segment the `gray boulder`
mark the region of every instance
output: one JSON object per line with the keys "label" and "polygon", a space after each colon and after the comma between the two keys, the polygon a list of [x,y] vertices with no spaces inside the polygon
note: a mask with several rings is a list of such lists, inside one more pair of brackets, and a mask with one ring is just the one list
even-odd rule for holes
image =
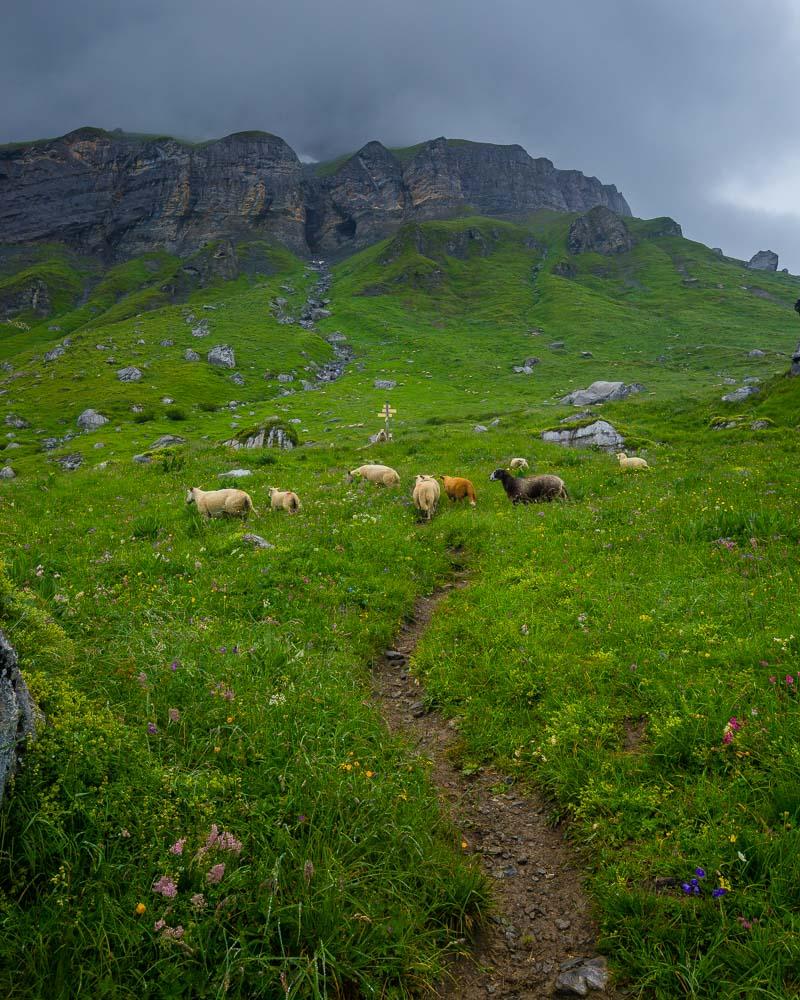
{"label": "gray boulder", "polygon": [[800,375],[800,343],[795,348],[792,357],[792,364],[789,370],[789,375]]}
{"label": "gray boulder", "polygon": [[203,319],[198,325],[191,330],[192,336],[198,338],[202,338],[209,335],[210,332],[207,320]]}
{"label": "gray boulder", "polygon": [[41,722],[43,717],[33,701],[19,669],[16,653],[0,630],[0,802],[3,797],[9,779],[14,775],[27,742],[35,736],[37,724]]}
{"label": "gray boulder", "polygon": [[374,388],[378,389],[389,390],[396,388],[397,382],[393,380],[376,379],[374,382]]}
{"label": "gray boulder", "polygon": [[743,401],[749,397],[756,394],[760,391],[758,387],[753,385],[747,385],[739,388],[721,397],[722,401],[735,403]]}
{"label": "gray boulder", "polygon": [[769,250],[760,250],[746,264],[747,268],[755,270],[776,271],[778,266],[779,258],[777,254]]}
{"label": "gray boulder", "polygon": [[210,364],[230,369],[236,368],[234,351],[231,347],[224,345],[217,345],[210,350],[207,355],[207,360]]}
{"label": "gray boulder", "polygon": [[174,341],[170,339],[164,339],[160,341],[160,346],[165,347],[170,347],[174,345]]}
{"label": "gray boulder", "polygon": [[8,414],[5,418],[4,425],[18,429],[24,429],[29,427],[30,425],[27,421],[13,414]]}
{"label": "gray boulder", "polygon": [[758,349],[754,349],[748,352],[748,357],[753,358],[760,358],[766,356],[766,352],[762,350]]}
{"label": "gray boulder", "polygon": [[234,372],[229,378],[232,383],[238,386],[244,386],[245,382],[244,376],[239,372]]}
{"label": "gray boulder", "polygon": [[562,430],[551,430],[545,431],[540,435],[543,440],[563,446],[577,448],[596,447],[606,451],[618,451],[624,444],[624,438],[611,424],[604,420],[597,420],[590,424],[580,427],[566,427]]}
{"label": "gray boulder", "polygon": [[577,406],[586,406],[611,401],[618,401],[626,398],[630,395],[644,391],[645,387],[637,382],[627,385],[620,381],[596,381],[587,388],[574,391],[566,396],[561,398],[560,402]]}
{"label": "gray boulder", "polygon": [[262,537],[252,533],[247,533],[242,536],[242,541],[255,547],[261,549],[272,549],[275,547]]}
{"label": "gray boulder", "polygon": [[16,474],[13,469],[9,466],[5,466],[2,468],[0,468],[0,479],[10,480],[16,478]]}
{"label": "gray boulder", "polygon": [[475,433],[479,433],[488,432],[488,428],[485,426],[480,424],[476,424],[473,429]]}
{"label": "gray boulder", "polygon": [[97,411],[93,409],[86,409],[81,413],[77,419],[77,423],[78,427],[87,432],[95,430],[109,422],[107,418]]}
{"label": "gray boulder", "polygon": [[187,361],[192,361],[192,362],[200,360],[200,355],[192,349],[187,349],[184,353],[183,357]]}
{"label": "gray boulder", "polygon": [[294,375],[289,373],[279,373],[277,376],[277,382],[285,384],[290,383],[294,381]]}
{"label": "gray boulder", "polygon": [[563,994],[583,997],[588,995],[589,990],[603,992],[608,982],[608,972],[605,958],[600,956],[591,959],[577,958],[568,961],[560,965],[560,971],[556,981],[556,991]]}
{"label": "gray boulder", "polygon": [[83,456],[79,453],[73,453],[58,459],[58,463],[64,471],[76,471],[83,463]]}
{"label": "gray boulder", "polygon": [[51,362],[58,359],[65,354],[65,347],[58,345],[44,354],[44,362]]}
{"label": "gray boulder", "polygon": [[118,380],[124,383],[132,383],[140,381],[144,375],[141,370],[134,366],[128,366],[117,371],[117,376]]}
{"label": "gray boulder", "polygon": [[230,439],[222,443],[235,450],[261,448],[278,448],[284,450],[291,450],[296,446],[292,435],[296,434],[292,428],[291,434],[279,423],[263,425],[249,433],[242,432],[242,437]]}

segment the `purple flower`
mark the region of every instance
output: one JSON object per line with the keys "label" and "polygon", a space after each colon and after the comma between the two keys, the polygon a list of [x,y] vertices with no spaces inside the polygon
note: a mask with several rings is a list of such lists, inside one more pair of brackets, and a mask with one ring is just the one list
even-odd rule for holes
{"label": "purple flower", "polygon": [[728,891],[727,889],[720,887],[712,890],[712,897],[718,898],[726,894]]}
{"label": "purple flower", "polygon": [[698,878],[705,878],[706,874],[705,870],[699,867],[695,869],[695,873]]}
{"label": "purple flower", "polygon": [[206,877],[209,884],[214,885],[219,884],[224,876],[226,867],[224,863],[219,863],[211,868]]}
{"label": "purple flower", "polygon": [[164,875],[154,882],[151,890],[155,893],[160,894],[167,898],[171,899],[176,897],[178,891],[177,884],[173,879],[168,876]]}
{"label": "purple flower", "polygon": [[154,923],[154,931],[158,931],[162,930],[165,926],[165,919],[160,919]]}
{"label": "purple flower", "polygon": [[174,660],[170,663],[170,670],[174,672],[178,670],[180,663],[178,659]]}
{"label": "purple flower", "polygon": [[158,728],[156,724],[150,721],[147,725],[147,731],[149,735],[154,735],[158,733]]}
{"label": "purple flower", "polygon": [[176,841],[169,849],[170,853],[174,855],[182,855],[186,841],[185,837]]}
{"label": "purple flower", "polygon": [[692,886],[688,883],[684,882],[681,887],[685,894],[691,894],[692,892]]}

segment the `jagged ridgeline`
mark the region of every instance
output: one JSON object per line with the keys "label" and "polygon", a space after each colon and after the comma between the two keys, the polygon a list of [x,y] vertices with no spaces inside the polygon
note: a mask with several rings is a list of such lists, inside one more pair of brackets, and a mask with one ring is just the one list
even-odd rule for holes
{"label": "jagged ridgeline", "polygon": [[166,137],[144,136],[84,127],[57,139],[0,147],[0,242],[58,241],[85,252],[120,259],[159,249],[184,255],[196,251],[211,240],[268,238],[298,253],[343,254],[382,239],[405,221],[446,217],[465,211],[482,215],[521,215],[543,208],[572,212],[603,205],[625,216],[631,211],[618,190],[576,170],[557,170],[547,158],[533,158],[519,145],[504,146],[440,138],[405,149],[390,150],[374,140],[353,154],[325,164],[306,167],[283,139],[265,132],[241,132],[216,141],[193,144]]}

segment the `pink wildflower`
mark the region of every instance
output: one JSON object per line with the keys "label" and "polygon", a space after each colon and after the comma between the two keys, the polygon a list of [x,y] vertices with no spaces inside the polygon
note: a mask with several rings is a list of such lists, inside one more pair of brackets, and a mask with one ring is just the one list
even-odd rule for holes
{"label": "pink wildflower", "polygon": [[769,679],[770,684],[776,685],[777,681],[777,680],[775,676],[770,676]]}
{"label": "pink wildflower", "polygon": [[184,847],[186,843],[186,838],[179,838],[169,849],[170,853],[174,855],[182,855]]}
{"label": "pink wildflower", "polygon": [[168,876],[162,876],[152,885],[152,891],[171,899],[176,897],[178,891],[176,882]]}
{"label": "pink wildflower", "polygon": [[232,834],[224,830],[218,837],[217,846],[218,849],[228,851],[237,855],[242,851],[242,843]]}
{"label": "pink wildflower", "polygon": [[207,906],[205,896],[201,893],[197,893],[191,896],[190,902],[193,908],[197,910],[202,910]]}
{"label": "pink wildflower", "polygon": [[791,675],[786,675],[785,680],[786,684],[790,686],[794,684],[794,677]]}
{"label": "pink wildflower", "polygon": [[178,925],[175,927],[165,927],[163,931],[163,937],[176,940],[182,939],[184,935],[184,929],[182,925]]}
{"label": "pink wildflower", "polygon": [[220,863],[211,868],[207,875],[207,882],[212,885],[219,884],[224,876],[226,867],[224,863]]}
{"label": "pink wildflower", "polygon": [[180,711],[176,708],[170,708],[168,711],[168,718],[171,723],[176,723],[180,721]]}
{"label": "pink wildflower", "polygon": [[154,930],[159,931],[164,928],[166,924],[164,919],[160,919],[154,923]]}

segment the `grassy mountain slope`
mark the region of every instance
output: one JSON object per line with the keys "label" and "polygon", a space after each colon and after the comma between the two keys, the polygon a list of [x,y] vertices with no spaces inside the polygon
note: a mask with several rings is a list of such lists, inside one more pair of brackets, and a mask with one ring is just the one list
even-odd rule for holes
{"label": "grassy mountain slope", "polygon": [[[486,888],[438,808],[423,765],[386,732],[369,700],[368,666],[421,593],[428,593],[458,558],[472,567],[472,586],[448,598],[419,648],[413,668],[426,680],[427,698],[458,721],[465,767],[496,759],[515,779],[547,788],[585,862],[611,964],[638,996],[797,997],[795,688],[797,684],[798,381],[783,378],[794,343],[798,278],[749,271],[651,223],[630,220],[638,245],[619,257],[565,254],[568,217],[542,213],[522,224],[475,218],[411,226],[335,268],[330,316],[310,331],[276,322],[271,303],[280,294],[296,314],[317,276],[288,255],[272,258],[274,271],[167,294],[185,262],[139,260],[95,281],[86,302],[61,302],[26,330],[5,324],[1,412],[29,420],[0,456],[19,476],[0,485],[0,542],[10,583],[65,642],[37,649],[0,599],[0,619],[20,647],[33,686],[50,720],[0,817],[0,896],[5,952],[25,967],[0,981],[9,997],[70,996],[77,968],[84,988],[100,996],[276,996],[408,996],[434,980],[443,957],[486,908]],[[559,397],[600,378],[643,382],[648,391],[600,409],[650,461],[652,472],[625,476],[610,456],[544,444],[538,434],[572,411]],[[234,485],[219,474],[245,464],[258,516],[248,525],[275,545],[264,552],[246,546],[238,523],[200,521],[183,507],[185,486]],[[539,508],[514,508],[487,474],[516,454],[566,479],[573,501]],[[467,474],[478,489],[477,510],[443,507],[431,525],[417,525],[408,495],[417,472]],[[286,397],[264,371],[313,378],[306,368],[330,359],[332,332],[343,332],[356,356],[340,381]],[[229,452],[220,441],[273,415],[296,423],[302,446],[290,452]],[[359,490],[343,482],[348,467],[383,460],[402,473],[401,491]],[[61,437],[89,405],[111,417],[109,425],[44,454],[39,431]],[[182,353],[230,344],[245,384]],[[394,442],[361,451],[386,397],[397,410]],[[160,434],[178,431],[189,443],[145,467],[130,461]],[[267,513],[267,486],[296,489],[305,507],[295,518]],[[749,375],[762,379],[761,391],[740,405],[719,398]],[[203,849],[213,823],[241,842],[241,850]],[[121,386],[113,372],[132,363],[146,372],[142,382]],[[68,330],[73,341],[55,362],[40,359]],[[65,474],[53,460],[78,451],[84,468]],[[541,358],[531,377],[511,372],[529,355]],[[164,876],[175,881],[175,898],[152,891]],[[375,378],[398,382],[391,391],[374,389]],[[218,883],[207,879],[216,864],[227,866]],[[169,419],[166,395],[185,419]],[[191,334],[206,319],[209,337]]]}

